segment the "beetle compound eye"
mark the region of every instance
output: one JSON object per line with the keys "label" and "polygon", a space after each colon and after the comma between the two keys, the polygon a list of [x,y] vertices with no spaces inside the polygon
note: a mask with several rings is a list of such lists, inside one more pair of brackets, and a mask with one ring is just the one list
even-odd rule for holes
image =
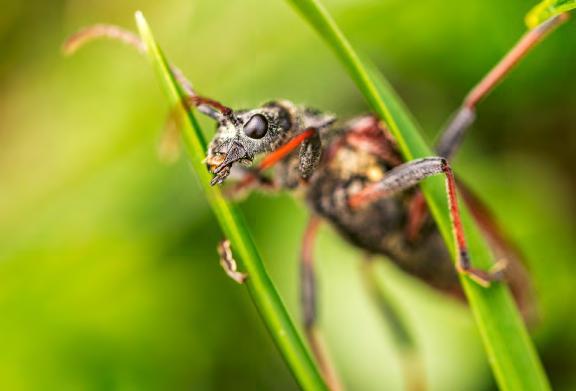
{"label": "beetle compound eye", "polygon": [[264,116],[260,114],[256,114],[251,117],[249,121],[245,124],[244,129],[244,133],[249,137],[255,139],[259,139],[265,136],[267,132],[268,128],[268,122]]}

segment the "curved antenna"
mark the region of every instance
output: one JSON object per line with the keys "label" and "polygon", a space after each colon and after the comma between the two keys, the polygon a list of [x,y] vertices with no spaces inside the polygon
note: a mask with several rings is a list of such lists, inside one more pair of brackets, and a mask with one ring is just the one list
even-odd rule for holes
{"label": "curved antenna", "polygon": [[[115,25],[101,24],[97,24],[82,29],[70,36],[63,44],[62,50],[65,55],[71,55],[88,43],[98,39],[104,38],[118,41],[134,48],[141,54],[146,54],[146,46],[138,36],[130,31]],[[220,122],[228,120],[236,124],[237,120],[234,115],[233,110],[215,100],[197,95],[194,90],[191,82],[187,79],[179,68],[170,64],[171,71],[178,82],[182,87],[188,98],[185,103],[188,105],[192,104],[202,113]]]}

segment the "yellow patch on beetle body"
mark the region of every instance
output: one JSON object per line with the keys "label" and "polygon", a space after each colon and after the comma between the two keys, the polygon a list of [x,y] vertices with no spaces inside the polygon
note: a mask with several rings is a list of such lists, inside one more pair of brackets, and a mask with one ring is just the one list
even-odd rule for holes
{"label": "yellow patch on beetle body", "polygon": [[337,171],[342,179],[349,179],[354,176],[358,176],[358,175],[367,177],[372,183],[380,180],[384,177],[385,173],[377,158],[372,154],[348,148],[341,148],[335,157],[331,162],[330,167],[333,170]]}
{"label": "yellow patch on beetle body", "polygon": [[384,176],[384,173],[379,165],[376,165],[369,167],[366,173],[367,176],[371,182],[376,182],[382,180]]}

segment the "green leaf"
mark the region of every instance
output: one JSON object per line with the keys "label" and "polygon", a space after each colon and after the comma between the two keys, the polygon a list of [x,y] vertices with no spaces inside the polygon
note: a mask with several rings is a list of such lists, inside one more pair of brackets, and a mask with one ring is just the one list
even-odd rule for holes
{"label": "green leaf", "polygon": [[[226,237],[230,240],[234,255],[248,274],[245,284],[248,289],[252,299],[274,340],[296,379],[304,390],[323,390],[327,389],[311,356],[304,344],[263,264],[243,219],[238,210],[225,199],[219,187],[210,186],[211,177],[203,162],[205,156],[206,144],[194,114],[183,105],[185,94],[171,71],[167,61],[155,41],[143,15],[137,11],[136,20],[141,37],[146,46],[148,55],[169,95],[172,105],[180,109],[187,119],[183,124],[183,136],[190,161],[194,170]],[[242,338],[241,331],[237,330],[238,338]],[[217,265],[215,252],[214,264]]]}
{"label": "green leaf", "polygon": [[533,28],[550,18],[576,8],[576,0],[544,0],[530,10],[525,19],[525,22],[529,28]]}
{"label": "green leaf", "polygon": [[[488,358],[497,381],[502,390],[549,390],[549,384],[532,342],[506,285],[496,282],[489,288],[482,288],[467,278],[461,277],[462,284],[479,329]],[[387,81],[370,63],[362,60],[325,9],[318,0],[287,0],[311,25],[336,55],[375,112],[386,121],[398,144],[405,159],[410,160],[415,158],[434,155],[433,151],[422,139],[419,126]],[[454,256],[454,246],[444,184],[442,178],[430,178],[421,185],[433,216],[449,248]],[[486,268],[493,264],[491,251],[475,223],[466,210],[462,207],[464,224],[469,246],[470,254],[475,266]]]}

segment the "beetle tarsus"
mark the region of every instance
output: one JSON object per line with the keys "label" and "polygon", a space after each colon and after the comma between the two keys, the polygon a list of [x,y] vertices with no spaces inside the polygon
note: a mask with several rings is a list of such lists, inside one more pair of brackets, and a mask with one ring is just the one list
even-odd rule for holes
{"label": "beetle tarsus", "polygon": [[230,241],[226,239],[219,242],[217,249],[220,256],[220,263],[222,267],[228,276],[235,281],[240,284],[244,283],[249,276],[245,273],[239,272],[237,269],[237,263],[233,257],[230,245]]}

